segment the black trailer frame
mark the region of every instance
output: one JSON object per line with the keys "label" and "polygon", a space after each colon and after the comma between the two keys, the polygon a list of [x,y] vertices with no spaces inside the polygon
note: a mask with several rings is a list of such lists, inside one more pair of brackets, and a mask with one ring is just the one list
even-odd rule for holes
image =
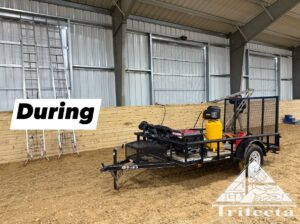
{"label": "black trailer frame", "polygon": [[[234,160],[243,161],[248,147],[254,144],[260,147],[265,157],[268,151],[275,152],[279,151],[280,141],[280,135],[278,130],[279,114],[279,100],[277,96],[271,96],[267,97],[256,97],[242,98],[247,104],[246,121],[245,119],[247,136],[236,137],[228,137],[220,139],[193,141],[191,136],[187,136],[187,138],[177,139],[158,136],[150,136],[143,132],[136,132],[137,139],[136,141],[125,144],[125,160],[118,161],[118,149],[113,149],[113,165],[106,165],[102,164],[101,172],[109,172],[113,175],[114,188],[119,190],[119,171],[128,170],[156,168],[181,167],[194,166],[216,161],[227,160]],[[235,118],[236,112],[237,104],[232,105],[228,99],[224,99],[224,105],[223,122],[224,132],[226,132],[226,123],[230,114]],[[209,143],[217,143],[217,148],[216,153],[207,152],[206,145]],[[199,156],[194,160],[189,153],[192,149],[197,149]],[[183,153],[179,161],[173,148],[179,148]],[[237,119],[234,118],[234,128],[233,133],[237,133]],[[226,144],[226,150],[221,150],[220,143]],[[201,134],[206,130],[202,128],[190,130],[198,130]],[[236,148],[235,145],[237,141],[241,142]],[[256,123],[254,128],[250,123]],[[258,109],[260,113],[252,108]],[[197,137],[195,134],[192,137]]]}

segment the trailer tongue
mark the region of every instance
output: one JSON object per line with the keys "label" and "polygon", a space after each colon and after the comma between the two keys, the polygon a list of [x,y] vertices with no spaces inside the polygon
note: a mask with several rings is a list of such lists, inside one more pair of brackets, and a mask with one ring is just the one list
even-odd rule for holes
{"label": "trailer tongue", "polygon": [[[209,107],[203,113],[203,127],[190,129],[174,130],[168,127],[161,125],[152,125],[145,121],[141,122],[139,126],[140,132],[136,132],[137,139],[136,141],[125,144],[125,160],[118,161],[118,150],[114,148],[113,155],[113,164],[107,166],[102,164],[101,172],[110,172],[113,177],[115,189],[119,189],[118,179],[121,171],[128,170],[155,168],[198,166],[205,163],[224,160],[236,160],[246,164],[251,160],[257,160],[261,166],[263,163],[263,157],[270,151],[275,152],[279,150],[278,116],[279,108],[278,97],[251,97],[244,98],[238,97],[238,100],[233,100],[237,98],[224,98],[224,110],[222,124],[221,121],[220,108],[217,106]],[[237,122],[242,130],[242,124],[245,124],[245,130],[241,131],[237,131]]]}

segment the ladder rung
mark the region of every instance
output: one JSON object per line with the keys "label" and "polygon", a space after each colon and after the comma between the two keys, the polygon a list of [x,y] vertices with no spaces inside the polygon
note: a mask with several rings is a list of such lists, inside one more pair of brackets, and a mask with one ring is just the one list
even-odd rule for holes
{"label": "ladder rung", "polygon": [[36,68],[24,68],[25,71],[36,71],[38,69]]}
{"label": "ladder rung", "polygon": [[23,29],[33,29],[33,25],[31,24],[22,24],[21,27]]}
{"label": "ladder rung", "polygon": [[[22,35],[21,34],[22,38],[23,39],[27,40],[25,41],[34,40],[35,37],[34,36]],[[27,45],[31,45],[29,44],[27,43]],[[23,41],[24,41],[25,40],[23,40]],[[24,45],[24,44],[23,43],[23,45]]]}
{"label": "ladder rung", "polygon": [[50,50],[53,49],[62,49],[62,46],[55,46],[51,45],[53,46],[49,46]]}
{"label": "ladder rung", "polygon": [[29,44],[27,43],[22,45],[24,46],[22,47],[35,47],[37,45],[33,44]]}
{"label": "ladder rung", "polygon": [[26,87],[26,90],[38,90],[38,88],[28,87]]}
{"label": "ladder rung", "polygon": [[50,54],[50,56],[61,56],[62,58],[63,54]]}
{"label": "ladder rung", "polygon": [[21,28],[23,32],[24,31],[34,31],[34,29],[26,28]]}
{"label": "ladder rung", "polygon": [[62,78],[58,79],[53,79],[58,81],[63,80],[67,80],[65,78]]}
{"label": "ladder rung", "polygon": [[60,41],[62,39],[59,37],[49,37],[50,42],[51,40],[54,41]]}
{"label": "ladder rung", "polygon": [[[21,29],[24,30],[28,30],[33,31],[34,29],[35,28],[31,25],[29,26],[21,26]],[[30,28],[30,26],[31,26],[31,27]]]}
{"label": "ladder rung", "polygon": [[61,68],[59,69],[54,69],[53,71],[57,72],[61,71],[65,71],[66,69]]}
{"label": "ladder rung", "polygon": [[36,78],[25,78],[25,80],[34,80],[38,81],[38,79]]}
{"label": "ladder rung", "polygon": [[36,54],[36,51],[23,51],[23,54]]}
{"label": "ladder rung", "polygon": [[63,48],[62,44],[50,44],[49,46],[50,50],[62,50]]}
{"label": "ladder rung", "polygon": [[59,28],[57,27],[48,27],[48,31],[51,32],[55,32],[59,31]]}

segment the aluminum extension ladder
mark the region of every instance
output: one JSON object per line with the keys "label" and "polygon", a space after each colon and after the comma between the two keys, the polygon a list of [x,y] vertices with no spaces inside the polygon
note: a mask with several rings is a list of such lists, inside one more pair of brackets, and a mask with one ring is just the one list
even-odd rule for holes
{"label": "aluminum extension ladder", "polygon": [[[39,60],[37,43],[36,38],[36,26],[33,17],[32,21],[24,21],[20,16],[20,35],[22,66],[23,90],[23,97],[26,99],[38,99],[42,98],[41,93],[41,86],[39,70]],[[27,160],[25,161],[25,165],[31,160],[39,153],[41,157],[48,159],[46,151],[45,142],[45,135],[44,130],[26,130],[26,140]]]}
{"label": "aluminum extension ladder", "polygon": [[[67,75],[68,76],[67,70],[64,61],[64,54],[63,50],[64,48],[62,38],[61,27],[57,24],[47,24],[47,34],[48,44],[49,60],[53,90],[53,94],[55,99],[70,99],[70,93],[68,81]],[[77,143],[75,134],[74,130],[69,131],[65,130],[58,130],[59,155],[58,158],[64,153],[65,149],[68,145],[68,140],[71,144],[71,148],[73,153],[79,154],[77,150]]]}

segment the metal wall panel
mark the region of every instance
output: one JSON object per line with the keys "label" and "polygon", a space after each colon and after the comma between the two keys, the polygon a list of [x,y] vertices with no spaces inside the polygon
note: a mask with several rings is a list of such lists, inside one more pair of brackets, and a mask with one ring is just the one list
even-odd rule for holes
{"label": "metal wall panel", "polygon": [[128,72],[126,73],[125,82],[125,94],[126,100],[125,104],[128,105],[149,105],[150,103],[150,76],[149,72]]}
{"label": "metal wall panel", "polygon": [[280,99],[285,100],[292,100],[293,98],[293,81],[291,80],[281,80],[280,87],[281,85],[280,98]]}
{"label": "metal wall panel", "polygon": [[194,47],[166,42],[156,41],[153,42],[153,73],[154,81],[153,79],[154,103],[172,104],[199,103],[205,101],[205,70],[204,49],[199,47]]}
{"label": "metal wall panel", "polygon": [[125,80],[125,95],[126,105],[150,105],[150,66],[149,53],[150,55],[149,48],[149,36],[144,34],[138,33],[128,32],[127,37],[127,70]]}
{"label": "metal wall panel", "polygon": [[4,110],[11,109],[13,108],[15,99],[19,98],[23,98],[22,83],[22,69],[20,68],[8,68],[0,67],[0,110]]}
{"label": "metal wall panel", "polygon": [[209,55],[209,92],[210,100],[212,100],[226,96],[230,94],[230,61],[229,48],[211,46],[210,45],[208,49]]}
{"label": "metal wall panel", "polygon": [[[19,98],[23,98],[23,90],[22,59],[21,55],[20,34],[20,26],[19,22],[11,20],[0,20],[0,52],[4,52],[0,56],[0,93],[1,97],[0,110],[8,110],[12,109],[15,99]],[[41,80],[42,98],[48,98],[49,92],[49,87],[51,91],[50,70],[46,68],[49,67],[48,54],[47,48],[42,47],[38,47],[37,49],[39,60],[39,68],[41,75]],[[46,34],[46,27],[40,24],[36,26],[36,39],[38,46],[47,46],[47,37],[43,34]],[[32,39],[28,40],[24,40],[24,43],[28,44],[32,42]]]}
{"label": "metal wall panel", "polygon": [[73,94],[73,98],[101,98],[103,107],[116,106],[115,86],[115,82],[114,71],[95,70],[77,69],[74,72],[74,86],[72,94]]}
{"label": "metal wall panel", "polygon": [[[114,80],[115,78],[113,70],[114,64],[113,56],[112,35],[111,30],[98,28],[100,27],[81,25],[76,24],[72,26],[72,36],[73,64],[84,67],[78,72],[74,72],[74,85],[80,83],[81,85],[79,89],[74,88],[70,82],[72,90],[72,97],[85,98],[103,98],[103,106],[115,106],[115,93]],[[0,76],[1,85],[0,89],[1,99],[0,109],[5,110],[13,109],[13,103],[16,97],[23,98],[22,85],[22,66],[20,40],[20,29],[19,22],[11,20],[3,19],[0,22],[0,51],[5,53],[0,54],[0,58],[1,78]],[[41,98],[53,98],[52,84],[49,66],[49,54],[47,46],[48,44],[46,25],[38,24],[36,27],[36,39],[38,47],[37,49],[39,60],[39,68],[41,84]],[[62,31],[63,42],[65,48],[67,43],[66,38],[66,26]],[[67,51],[64,51],[64,58],[66,69],[68,66],[68,58]],[[97,89],[91,95],[91,89]],[[28,44],[30,40],[24,40]],[[111,74],[111,78],[106,76]],[[91,67],[95,70],[90,71]],[[90,76],[84,74],[92,74]],[[75,70],[80,68],[76,67]],[[85,91],[82,89],[88,89]]]}
{"label": "metal wall panel", "polygon": [[76,24],[72,26],[72,47],[73,65],[95,66],[107,68],[113,68],[114,66],[113,50],[112,31],[107,29],[103,29],[95,26],[89,26]]}
{"label": "metal wall panel", "polygon": [[1,0],[0,3],[0,7],[4,7],[9,8],[21,10],[34,12],[54,16],[58,16],[67,18],[71,19],[80,20],[88,22],[93,22],[98,23],[104,25],[111,25],[112,21],[111,16],[93,12],[76,9],[62,6],[59,6],[42,2],[35,1],[29,0]]}
{"label": "metal wall panel", "polygon": [[[0,88],[1,101],[0,106],[0,110],[9,110],[13,108],[14,100],[18,98],[23,98],[23,85],[22,58],[21,54],[20,31],[20,22],[12,20],[2,19],[0,22],[0,52],[4,52],[0,56],[0,69],[1,67],[0,80],[1,85]],[[46,30],[46,25],[42,24],[35,24],[36,36],[38,63],[41,86],[41,98],[53,98],[53,92],[51,74],[49,67],[49,61],[48,42]],[[23,44],[33,44],[33,38],[23,40]],[[66,43],[66,35],[65,37],[64,43]],[[68,46],[64,45],[62,46],[65,48]],[[29,47],[24,46],[24,49]],[[69,65],[65,64],[66,68]]]}
{"label": "metal wall panel", "polygon": [[280,75],[281,79],[292,79],[292,57],[280,57]]}
{"label": "metal wall panel", "polygon": [[278,91],[278,81],[277,77],[276,60],[274,57],[270,57],[250,54],[249,59],[249,88],[253,88],[254,92],[253,96],[273,96],[277,95]]}
{"label": "metal wall panel", "polygon": [[149,65],[149,36],[144,34],[138,33],[128,32],[127,37],[127,67],[128,69],[149,70],[150,66]]}
{"label": "metal wall panel", "polygon": [[72,98],[102,98],[103,102],[103,106],[107,107],[116,105],[115,92],[115,75],[113,70],[114,66],[113,50],[112,31],[110,30],[94,26],[90,26],[75,24],[73,24],[71,29],[72,33],[72,51],[74,70],[73,79],[74,87],[72,90]]}
{"label": "metal wall panel", "polygon": [[268,46],[263,45],[254,43],[248,43],[246,46],[246,48],[252,51],[255,51],[265,53],[280,55],[285,55],[292,56],[292,51],[285,49],[279,48]]}
{"label": "metal wall panel", "polygon": [[292,57],[280,57],[280,99],[289,100],[293,99],[293,90],[292,67]]}

